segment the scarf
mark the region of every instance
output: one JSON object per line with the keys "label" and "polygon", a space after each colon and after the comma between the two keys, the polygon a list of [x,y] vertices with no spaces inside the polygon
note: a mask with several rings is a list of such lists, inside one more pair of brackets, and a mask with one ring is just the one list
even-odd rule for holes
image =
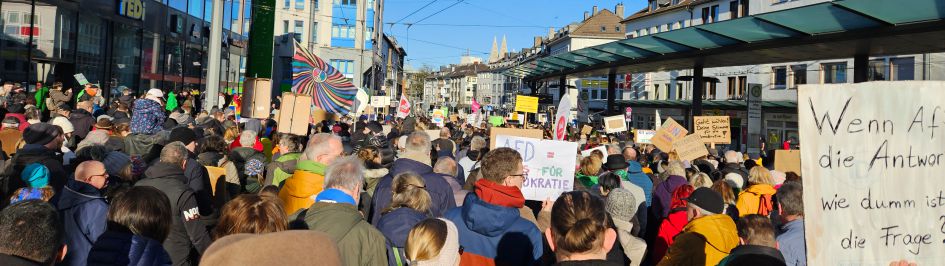
{"label": "scarf", "polygon": [[525,200],[521,191],[518,187],[501,185],[486,179],[480,179],[475,184],[475,193],[484,201],[488,203],[505,207],[516,208],[523,208]]}
{"label": "scarf", "polygon": [[313,198],[317,202],[341,203],[345,203],[357,206],[357,202],[355,202],[354,198],[348,195],[344,192],[340,190],[331,188],[330,189],[326,189]]}

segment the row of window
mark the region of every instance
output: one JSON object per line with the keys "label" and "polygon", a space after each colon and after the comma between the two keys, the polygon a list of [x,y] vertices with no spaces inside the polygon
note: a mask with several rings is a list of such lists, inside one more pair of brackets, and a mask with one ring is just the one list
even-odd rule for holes
{"label": "row of window", "polygon": [[354,72],[354,61],[352,60],[347,60],[333,59],[329,61],[329,64],[340,72],[346,75],[352,75]]}
{"label": "row of window", "polygon": [[[686,20],[681,20],[673,22],[641,29],[633,31],[629,33],[630,38],[632,38],[684,28],[689,26]],[[746,16],[749,14],[749,0],[734,0],[729,2],[729,9],[730,19],[733,19]],[[711,6],[703,7],[701,10],[701,18],[702,24],[714,23],[720,21],[720,12],[719,5],[713,5]],[[602,33],[604,30],[602,26]]]}

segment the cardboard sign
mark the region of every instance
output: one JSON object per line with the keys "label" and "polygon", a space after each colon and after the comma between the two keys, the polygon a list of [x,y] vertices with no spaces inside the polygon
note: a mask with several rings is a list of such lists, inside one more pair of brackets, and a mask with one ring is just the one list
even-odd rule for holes
{"label": "cardboard sign", "polygon": [[790,172],[794,172],[799,174],[801,173],[800,150],[776,150],[775,153],[774,169],[785,173]]}
{"label": "cardboard sign", "polygon": [[285,92],[282,96],[282,100],[280,108],[280,114],[277,122],[278,124],[277,131],[281,133],[288,133],[300,136],[306,136],[308,132],[308,127],[312,117],[311,107],[312,103],[312,96],[308,95],[304,95]]}
{"label": "cardboard sign", "polygon": [[659,149],[663,151],[669,151],[673,149],[673,143],[677,140],[683,137],[688,134],[688,130],[687,130],[671,118],[668,118],[657,131],[655,135],[651,138],[650,142],[654,145]]}
{"label": "cardboard sign", "polygon": [[497,136],[501,135],[510,136],[531,138],[538,139],[543,139],[543,131],[539,129],[519,129],[503,128],[493,127],[490,131],[490,147],[491,149],[496,147],[496,140]]}
{"label": "cardboard sign", "polygon": [[75,80],[76,79],[80,86],[83,86],[89,83],[84,74],[80,73],[76,74],[74,76]]}
{"label": "cardboard sign", "polygon": [[601,145],[594,148],[589,149],[581,151],[582,158],[590,156],[593,151],[596,150],[600,150],[605,156],[609,154],[608,153],[606,147],[607,146]]}
{"label": "cardboard sign", "polygon": [[583,125],[581,132],[582,135],[585,135],[590,134],[593,129],[591,126],[587,125]]}
{"label": "cardboard sign", "polygon": [[708,151],[703,141],[700,136],[696,134],[692,134],[676,140],[673,144],[673,148],[677,153],[681,160],[685,160],[692,161],[700,157],[708,155]]}
{"label": "cardboard sign", "polygon": [[728,116],[694,116],[694,128],[695,134],[699,135],[706,143],[727,144],[731,142],[730,119]]}
{"label": "cardboard sign", "polygon": [[388,96],[371,96],[370,101],[370,105],[373,107],[378,108],[382,108],[387,107],[390,103],[390,97]]}
{"label": "cardboard sign", "polygon": [[803,180],[804,214],[808,265],[889,265],[891,261],[907,260],[922,265],[945,265],[945,254],[942,250],[945,233],[945,193],[945,161],[945,81],[893,81],[857,83],[801,85],[798,92],[798,125],[801,144],[800,157]]}
{"label": "cardboard sign", "polygon": [[516,103],[514,111],[517,112],[533,113],[537,113],[538,103],[538,98],[530,96],[516,95]]}
{"label": "cardboard sign", "polygon": [[521,191],[527,200],[536,200],[540,201],[558,198],[562,193],[574,190],[573,184],[578,143],[571,142],[499,135],[496,138],[497,147],[509,147],[519,152],[523,159],[524,171],[527,175]]}
{"label": "cardboard sign", "polygon": [[271,80],[264,78],[246,78],[244,82],[244,88],[243,92],[240,116],[246,118],[255,118],[264,119],[269,118],[271,111]]}
{"label": "cardboard sign", "polygon": [[458,116],[455,114],[451,114],[449,117],[450,121],[454,123],[458,122]]}
{"label": "cardboard sign", "polygon": [[621,115],[615,115],[617,116],[604,117],[605,132],[609,134],[627,131],[627,127],[625,117]]}
{"label": "cardboard sign", "polygon": [[654,130],[636,130],[634,137],[634,142],[638,144],[652,144],[651,140],[657,132]]}

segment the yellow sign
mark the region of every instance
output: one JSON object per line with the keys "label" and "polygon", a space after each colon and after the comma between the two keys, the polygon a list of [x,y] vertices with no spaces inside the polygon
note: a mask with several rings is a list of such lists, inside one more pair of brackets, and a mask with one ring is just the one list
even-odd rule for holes
{"label": "yellow sign", "polygon": [[145,12],[145,4],[143,0],[120,0],[119,2],[118,13],[119,15],[138,20],[143,20]]}
{"label": "yellow sign", "polygon": [[516,101],[515,112],[537,113],[538,105],[538,98],[530,96],[516,95]]}

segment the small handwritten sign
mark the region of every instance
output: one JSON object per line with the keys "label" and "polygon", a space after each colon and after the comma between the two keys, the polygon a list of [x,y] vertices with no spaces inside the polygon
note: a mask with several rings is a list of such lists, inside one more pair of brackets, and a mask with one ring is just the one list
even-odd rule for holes
{"label": "small handwritten sign", "polygon": [[699,135],[705,143],[727,144],[731,142],[730,119],[728,116],[694,116],[694,128],[695,134]]}
{"label": "small handwritten sign", "polygon": [[507,147],[517,150],[522,157],[524,168],[527,177],[522,188],[522,192],[527,200],[536,200],[541,201],[549,199],[555,199],[563,193],[573,190],[573,185],[578,144],[573,142],[549,140],[501,135],[497,135],[496,140],[496,147]]}
{"label": "small handwritten sign", "polygon": [[681,160],[685,160],[692,161],[700,157],[708,155],[708,151],[703,141],[699,135],[695,134],[691,134],[677,140],[673,143],[673,147],[676,151]]}
{"label": "small handwritten sign", "polygon": [[654,145],[659,149],[663,151],[671,151],[673,148],[673,143],[677,140],[685,136],[689,132],[674,120],[672,118],[668,118],[657,131],[655,135],[651,138],[650,142]]}
{"label": "small handwritten sign", "polygon": [[611,134],[626,131],[627,127],[625,117],[621,115],[617,115],[604,118],[605,130],[606,133]]}
{"label": "small handwritten sign", "polygon": [[636,130],[635,133],[634,138],[634,142],[638,144],[651,144],[651,140],[656,133],[656,131],[654,130]]}

